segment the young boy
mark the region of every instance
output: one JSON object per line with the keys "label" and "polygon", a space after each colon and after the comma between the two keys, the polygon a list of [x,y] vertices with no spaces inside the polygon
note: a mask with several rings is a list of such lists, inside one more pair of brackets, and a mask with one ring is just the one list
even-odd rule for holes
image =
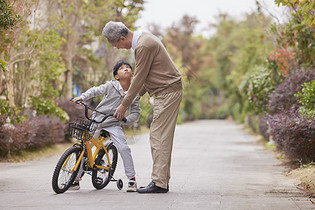
{"label": "young boy", "polygon": [[[114,67],[113,72],[114,77],[116,80],[109,81],[104,84],[97,87],[93,87],[89,89],[80,96],[73,99],[72,101],[75,102],[79,100],[85,101],[94,97],[102,95],[104,96],[102,100],[96,108],[99,111],[108,114],[113,114],[122,101],[128,90],[131,83],[131,79],[133,75],[132,68],[128,62],[124,61],[118,61]],[[127,192],[137,192],[137,184],[135,178],[135,173],[133,161],[130,149],[125,138],[123,130],[120,123],[116,118],[112,117],[108,117],[103,123],[99,125],[97,132],[102,129],[104,129],[109,132],[112,140],[122,158],[126,176],[129,180],[128,185]],[[137,121],[140,115],[139,94],[138,94],[129,107],[130,113],[126,118],[128,124]],[[79,183],[77,180],[73,185],[72,189],[79,189]],[[102,116],[97,116],[101,119],[102,119]]]}

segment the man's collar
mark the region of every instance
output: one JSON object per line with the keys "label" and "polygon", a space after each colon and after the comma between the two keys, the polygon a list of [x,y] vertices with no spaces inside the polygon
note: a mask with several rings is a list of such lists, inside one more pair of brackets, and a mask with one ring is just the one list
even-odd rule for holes
{"label": "man's collar", "polygon": [[140,31],[134,31],[133,35],[132,44],[132,48],[134,51],[137,45],[138,39],[141,35],[143,33]]}

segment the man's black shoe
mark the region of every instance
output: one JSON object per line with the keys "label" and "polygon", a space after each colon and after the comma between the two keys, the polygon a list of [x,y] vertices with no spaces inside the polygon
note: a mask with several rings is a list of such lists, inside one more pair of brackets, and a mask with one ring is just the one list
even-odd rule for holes
{"label": "man's black shoe", "polygon": [[152,180],[152,183],[151,181],[147,187],[142,187],[137,190],[138,193],[166,193],[170,190],[168,189],[167,189],[156,186],[154,182]]}
{"label": "man's black shoe", "polygon": [[153,181],[152,181],[148,184],[149,185],[145,187],[143,186],[139,187],[141,188],[147,188],[151,186],[155,185]]}

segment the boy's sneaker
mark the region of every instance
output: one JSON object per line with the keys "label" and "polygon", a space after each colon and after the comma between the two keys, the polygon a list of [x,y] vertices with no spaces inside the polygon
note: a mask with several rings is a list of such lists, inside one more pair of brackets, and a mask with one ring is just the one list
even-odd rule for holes
{"label": "boy's sneaker", "polygon": [[69,190],[79,190],[80,188],[79,182],[74,182],[69,188]]}
{"label": "boy's sneaker", "polygon": [[128,185],[127,192],[136,192],[137,190],[137,184],[135,180],[135,178],[133,178],[129,180]]}

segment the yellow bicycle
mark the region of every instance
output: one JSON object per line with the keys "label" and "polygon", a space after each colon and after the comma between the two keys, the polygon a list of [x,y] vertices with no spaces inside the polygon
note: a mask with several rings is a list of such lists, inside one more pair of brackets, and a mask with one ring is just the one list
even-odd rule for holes
{"label": "yellow bicycle", "polygon": [[[83,119],[79,119],[74,122],[69,123],[69,131],[71,136],[80,142],[76,143],[64,152],[57,163],[52,178],[52,188],[57,194],[63,193],[69,189],[78,175],[79,169],[83,170],[81,177],[86,173],[92,176],[92,184],[97,189],[102,189],[107,186],[110,181],[116,181],[118,189],[122,190],[123,184],[122,179],[115,180],[113,177],[116,167],[118,159],[118,154],[117,149],[111,140],[109,133],[105,130],[101,130],[99,139],[95,139],[93,136],[98,126],[98,124],[104,122],[111,115],[102,113],[81,101],[75,102],[84,106],[85,108],[85,116],[87,120]],[[104,117],[101,121],[97,121],[89,116],[89,109],[96,113],[104,115]],[[91,144],[95,145],[95,150],[93,153]]]}

